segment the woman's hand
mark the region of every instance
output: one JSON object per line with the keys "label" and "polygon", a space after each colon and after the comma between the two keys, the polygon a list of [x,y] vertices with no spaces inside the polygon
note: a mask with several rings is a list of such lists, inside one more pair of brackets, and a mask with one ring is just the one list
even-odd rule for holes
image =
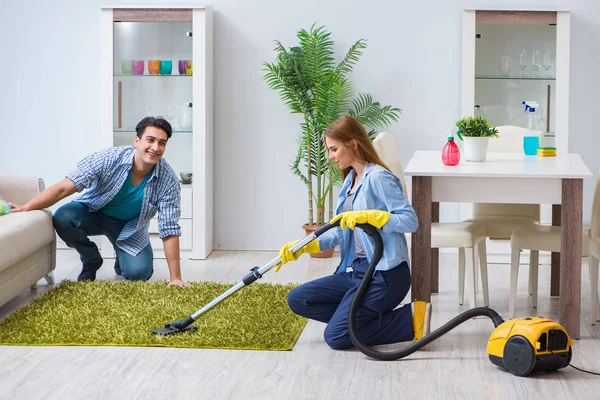
{"label": "woman's hand", "polygon": [[307,253],[317,253],[321,252],[319,244],[317,240],[313,240],[308,244],[294,253],[292,252],[291,248],[298,240],[287,243],[280,250],[279,254],[279,258],[281,258],[281,262],[275,266],[275,272],[278,272],[282,265],[288,262],[297,260],[302,254]]}
{"label": "woman's hand", "polygon": [[358,211],[351,211],[340,213],[330,221],[331,225],[339,220],[341,229],[343,230],[347,227],[353,230],[357,224],[363,224],[367,223],[379,229],[389,221],[390,215],[389,211],[375,210],[362,210]]}

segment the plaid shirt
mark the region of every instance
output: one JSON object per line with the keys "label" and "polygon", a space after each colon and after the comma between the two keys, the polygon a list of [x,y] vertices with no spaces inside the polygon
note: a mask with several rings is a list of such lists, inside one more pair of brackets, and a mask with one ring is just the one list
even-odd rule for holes
{"label": "plaid shirt", "polygon": [[[117,240],[118,247],[128,253],[135,256],[150,243],[148,229],[150,221],[158,211],[158,223],[160,238],[164,238],[168,236],[181,236],[181,231],[178,221],[180,216],[181,190],[178,178],[165,159],[160,159],[152,171],[152,175],[146,184],[140,215],[127,223],[121,232]],[[91,154],[79,162],[76,170],[66,176],[75,184],[78,193],[85,189],[90,189],[75,200],[84,204],[93,212],[97,212],[115,197],[123,185],[132,167],[135,150],[135,146],[122,146],[110,148]]]}

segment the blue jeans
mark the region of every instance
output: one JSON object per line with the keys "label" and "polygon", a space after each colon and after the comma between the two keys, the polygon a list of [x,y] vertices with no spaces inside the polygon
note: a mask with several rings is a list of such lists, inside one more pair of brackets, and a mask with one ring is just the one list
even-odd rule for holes
{"label": "blue jeans", "polygon": [[114,248],[117,256],[115,265],[120,267],[122,276],[129,280],[147,280],[153,275],[153,252],[150,244],[143,249],[138,255],[134,256],[129,254],[117,247],[116,242],[120,233],[128,221],[124,221],[105,215],[101,212],[90,212],[87,206],[79,202],[73,201],[62,206],[54,213],[53,222],[58,235],[68,246],[75,249],[80,254],[80,258],[83,264],[100,262],[102,258],[95,243],[90,240],[88,236],[103,235],[107,236]]}
{"label": "blue jeans", "polygon": [[[410,287],[411,279],[408,264],[403,263],[390,270],[376,272],[365,293],[358,311],[356,321],[359,339],[368,346],[409,341],[414,339],[411,304],[394,309],[405,297]],[[367,259],[362,258],[354,261],[352,265],[353,271],[328,276],[308,282],[292,290],[288,296],[288,305],[293,312],[304,317],[327,323],[323,338],[332,349],[345,349],[353,346],[348,331],[348,317],[350,306],[360,283],[368,267]]]}

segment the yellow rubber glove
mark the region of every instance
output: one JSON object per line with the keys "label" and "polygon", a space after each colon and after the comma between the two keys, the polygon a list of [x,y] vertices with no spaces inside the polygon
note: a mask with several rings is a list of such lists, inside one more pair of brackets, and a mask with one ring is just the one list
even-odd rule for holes
{"label": "yellow rubber glove", "polygon": [[282,265],[288,262],[297,260],[302,254],[307,253],[317,253],[321,252],[319,244],[317,240],[313,240],[307,245],[302,248],[295,253],[291,252],[291,247],[300,240],[295,240],[297,241],[290,242],[286,244],[280,249],[279,256],[281,259],[283,261],[275,266],[275,271],[278,272]]}
{"label": "yellow rubber glove", "polygon": [[389,211],[375,210],[361,210],[359,211],[351,211],[340,213],[330,221],[330,225],[340,220],[340,226],[343,230],[347,227],[354,230],[356,224],[368,223],[379,229],[389,221],[390,215]]}

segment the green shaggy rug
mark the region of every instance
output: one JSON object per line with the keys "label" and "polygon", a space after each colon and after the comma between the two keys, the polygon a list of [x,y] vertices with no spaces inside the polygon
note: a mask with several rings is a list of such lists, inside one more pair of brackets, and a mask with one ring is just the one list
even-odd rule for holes
{"label": "green shaggy rug", "polygon": [[186,288],[168,287],[166,282],[143,282],[109,281],[81,282],[64,281],[57,286],[0,322],[0,344],[48,346],[64,345],[103,346],[141,346],[270,350],[291,350],[305,325],[307,320],[294,314],[287,307],[287,294],[295,285],[268,284],[256,283],[243,288],[198,318],[194,323],[199,329],[167,336],[152,335],[151,331],[175,320],[184,319],[231,287],[231,283],[201,282]]}

